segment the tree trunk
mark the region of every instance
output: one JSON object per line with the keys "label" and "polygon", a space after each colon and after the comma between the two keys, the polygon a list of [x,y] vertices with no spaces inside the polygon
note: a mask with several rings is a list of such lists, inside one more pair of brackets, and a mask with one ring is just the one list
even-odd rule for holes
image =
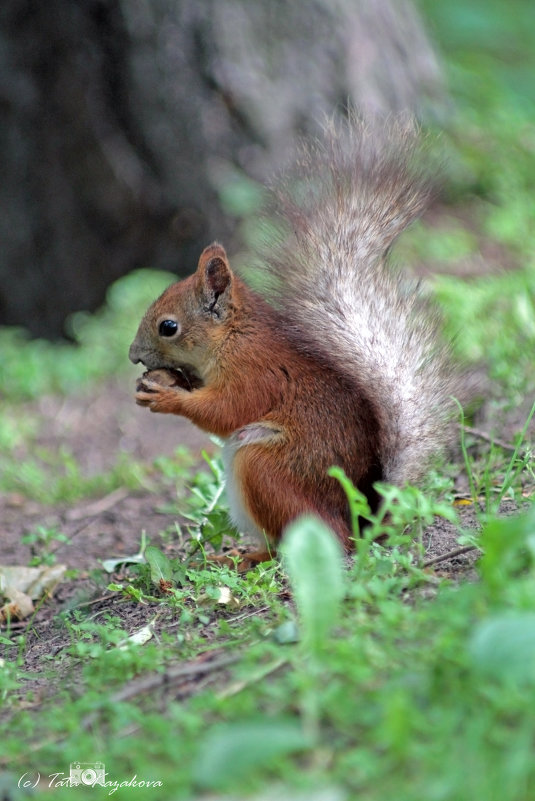
{"label": "tree trunk", "polygon": [[249,0],[2,0],[0,7],[0,92],[3,120],[0,130],[0,324],[25,326],[34,336],[62,336],[66,317],[76,309],[95,309],[103,300],[106,287],[119,276],[138,266],[165,268],[183,274],[192,270],[202,247],[215,238],[229,242],[234,222],[219,205],[219,190],[230,167],[262,180],[278,169],[291,152],[299,135],[317,132],[326,117],[350,104],[375,111],[418,109],[422,101],[441,97],[440,72],[414,9],[406,2],[391,0],[306,0],[253,2]]}

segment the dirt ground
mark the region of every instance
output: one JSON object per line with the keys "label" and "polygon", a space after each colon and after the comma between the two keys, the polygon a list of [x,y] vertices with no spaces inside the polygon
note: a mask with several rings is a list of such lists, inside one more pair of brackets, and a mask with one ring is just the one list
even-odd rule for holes
{"label": "dirt ground", "polygon": [[[87,475],[94,475],[110,469],[115,464],[119,451],[150,464],[157,456],[172,456],[177,446],[184,445],[199,455],[202,448],[213,450],[211,440],[186,420],[154,415],[135,405],[132,393],[125,387],[111,383],[104,386],[96,398],[83,395],[64,398],[50,397],[39,403],[28,405],[28,413],[38,416],[42,433],[38,443],[50,449],[69,448]],[[56,550],[57,560],[73,568],[90,569],[101,566],[99,560],[138,552],[142,530],[150,540],[173,521],[162,516],[157,510],[166,502],[177,499],[172,487],[162,487],[157,495],[148,490],[135,492],[120,489],[101,499],[85,500],[73,505],[45,506],[17,494],[0,497],[0,564],[27,564],[31,556],[29,546],[20,544],[21,536],[39,525],[55,527],[71,541]]]}
{"label": "dirt ground", "polygon": [[[53,653],[62,648],[65,634],[55,630],[52,624],[55,616],[63,609],[90,605],[93,610],[108,609],[121,618],[124,628],[130,632],[146,622],[147,609],[106,592],[107,581],[120,579],[103,573],[101,560],[134,554],[139,550],[142,530],[152,543],[163,548],[173,557],[179,554],[178,540],[161,542],[160,532],[173,526],[177,516],[161,513],[161,507],[177,499],[174,487],[163,485],[156,490],[150,489],[133,492],[120,488],[106,497],[70,505],[45,506],[15,494],[0,497],[0,565],[27,565],[31,557],[30,547],[21,543],[21,537],[39,525],[56,528],[69,539],[57,547],[55,555],[58,562],[79,570],[77,578],[64,580],[57,587],[53,596],[40,607],[31,622],[28,640],[26,670],[31,671],[39,665],[43,652]],[[161,455],[171,456],[178,445],[186,445],[199,455],[202,448],[213,449],[211,440],[186,421],[175,417],[153,415],[135,405],[128,387],[110,383],[96,397],[76,396],[65,398],[48,398],[36,404],[29,404],[27,412],[43,420],[43,444],[57,448],[66,443],[88,473],[97,473],[113,466],[120,450],[149,462]],[[428,568],[458,580],[474,578],[473,565],[478,552],[459,553],[442,562],[440,556],[459,550],[453,528],[447,521],[438,520],[425,532],[426,559],[431,563]],[[473,511],[467,508],[462,511],[464,526],[475,526]],[[21,621],[12,625],[12,633],[24,631],[29,623]],[[167,625],[164,614],[159,621],[160,626]]]}

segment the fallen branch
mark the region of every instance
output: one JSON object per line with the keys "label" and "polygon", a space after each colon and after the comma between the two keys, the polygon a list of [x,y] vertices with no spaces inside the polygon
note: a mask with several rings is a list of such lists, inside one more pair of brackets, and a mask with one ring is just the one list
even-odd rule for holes
{"label": "fallen branch", "polygon": [[[239,661],[240,655],[226,655],[208,662],[198,661],[172,668],[162,673],[154,673],[131,683],[112,695],[108,702],[112,704],[128,701],[135,697],[162,687],[168,688],[183,678],[204,675],[235,663]],[[94,712],[82,719],[80,725],[83,730],[89,728],[96,719],[98,712]]]}

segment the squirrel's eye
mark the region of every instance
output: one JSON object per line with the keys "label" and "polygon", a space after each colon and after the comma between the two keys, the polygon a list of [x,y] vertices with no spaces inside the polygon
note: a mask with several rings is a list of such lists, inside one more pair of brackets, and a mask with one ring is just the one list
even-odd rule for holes
{"label": "squirrel's eye", "polygon": [[178,323],[172,320],[163,320],[159,325],[159,332],[160,336],[167,337],[172,337],[176,333],[178,329]]}

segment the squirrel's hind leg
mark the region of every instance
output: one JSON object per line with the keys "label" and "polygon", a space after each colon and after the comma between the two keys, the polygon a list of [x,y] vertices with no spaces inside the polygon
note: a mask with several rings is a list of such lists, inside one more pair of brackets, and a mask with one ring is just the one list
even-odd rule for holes
{"label": "squirrel's hind leg", "polygon": [[[304,514],[315,514],[322,518],[333,530],[347,551],[352,549],[351,533],[342,510],[332,506],[318,487],[311,488],[308,494],[303,487],[302,477],[292,475],[278,450],[285,446],[275,440],[270,442],[267,437],[262,441],[237,440],[235,433],[225,445],[224,456],[227,480],[227,491],[234,523],[245,533],[253,534],[257,540],[268,544],[269,548],[276,548],[284,530],[289,523]],[[254,424],[255,429],[260,424]]]}

